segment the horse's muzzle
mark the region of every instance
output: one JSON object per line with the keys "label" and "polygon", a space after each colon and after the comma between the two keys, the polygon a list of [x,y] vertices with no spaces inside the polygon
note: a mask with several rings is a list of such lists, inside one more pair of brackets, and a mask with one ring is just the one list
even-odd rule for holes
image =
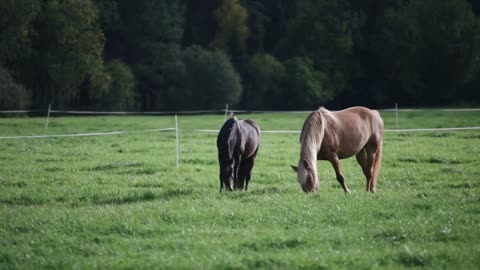
{"label": "horse's muzzle", "polygon": [[313,183],[315,184],[307,185],[309,184],[301,185],[301,186],[304,192],[307,193],[314,192],[318,191],[318,183]]}
{"label": "horse's muzzle", "polygon": [[306,193],[317,192],[318,190],[318,188],[314,187],[316,188],[310,188],[312,189],[303,188],[302,186],[303,191]]}

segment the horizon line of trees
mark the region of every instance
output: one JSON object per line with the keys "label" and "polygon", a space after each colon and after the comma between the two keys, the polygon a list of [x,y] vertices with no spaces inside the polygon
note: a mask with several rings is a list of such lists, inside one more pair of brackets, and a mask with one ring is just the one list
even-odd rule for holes
{"label": "horizon line of trees", "polygon": [[47,107],[110,110],[168,110],[217,109],[227,104],[248,109],[313,109],[321,105],[337,108],[358,105],[377,107],[390,107],[395,103],[411,106],[480,105],[480,2],[472,0],[262,0],[156,0],[1,0],[0,5],[0,109],[42,109]]}

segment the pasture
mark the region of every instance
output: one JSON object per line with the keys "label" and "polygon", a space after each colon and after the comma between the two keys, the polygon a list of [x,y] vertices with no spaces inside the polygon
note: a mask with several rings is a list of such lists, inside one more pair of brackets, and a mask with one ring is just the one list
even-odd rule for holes
{"label": "pasture", "polygon": [[[180,166],[175,168],[175,131],[141,132],[105,136],[11,139],[0,139],[0,269],[146,269],[383,269],[421,268],[440,269],[477,269],[480,261],[480,130],[412,132],[386,132],[382,165],[376,195],[365,192],[365,179],[354,158],[342,161],[344,175],[353,194],[346,196],[337,182],[331,164],[319,161],[319,193],[303,194],[290,165],[297,165],[299,154],[299,133],[264,133],[248,192],[219,192],[216,133],[192,131],[196,129],[219,129],[223,123],[223,115],[179,116]],[[175,127],[173,116],[90,116],[86,117],[53,117],[45,131],[45,118],[0,118],[0,136],[102,132],[125,130],[131,131]],[[401,128],[428,128],[480,126],[480,112],[401,112],[399,122]],[[239,115],[253,119],[265,130],[300,130],[306,113],[271,113]],[[395,114],[383,111],[386,129],[395,129]]]}

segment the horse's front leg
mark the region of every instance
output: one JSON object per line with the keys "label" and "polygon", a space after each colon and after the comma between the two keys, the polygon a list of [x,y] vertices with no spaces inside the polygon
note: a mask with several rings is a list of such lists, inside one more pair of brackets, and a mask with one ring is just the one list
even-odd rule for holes
{"label": "horse's front leg", "polygon": [[337,180],[341,185],[345,192],[349,194],[351,193],[345,182],[344,176],[343,175],[341,171],[341,165],[337,155],[336,157],[336,155],[329,159],[335,171]]}

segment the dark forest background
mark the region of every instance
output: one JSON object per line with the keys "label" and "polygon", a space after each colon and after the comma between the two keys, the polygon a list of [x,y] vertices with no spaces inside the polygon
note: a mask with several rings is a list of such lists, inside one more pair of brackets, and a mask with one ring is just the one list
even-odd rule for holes
{"label": "dark forest background", "polygon": [[166,110],[219,109],[228,104],[237,108],[282,110],[297,109],[313,109],[320,105],[338,108],[354,105],[364,105],[378,108],[392,107],[395,102],[405,106],[480,105],[480,1],[474,0],[227,0],[0,0],[0,109],[44,109],[50,104],[56,108],[104,110]]}

